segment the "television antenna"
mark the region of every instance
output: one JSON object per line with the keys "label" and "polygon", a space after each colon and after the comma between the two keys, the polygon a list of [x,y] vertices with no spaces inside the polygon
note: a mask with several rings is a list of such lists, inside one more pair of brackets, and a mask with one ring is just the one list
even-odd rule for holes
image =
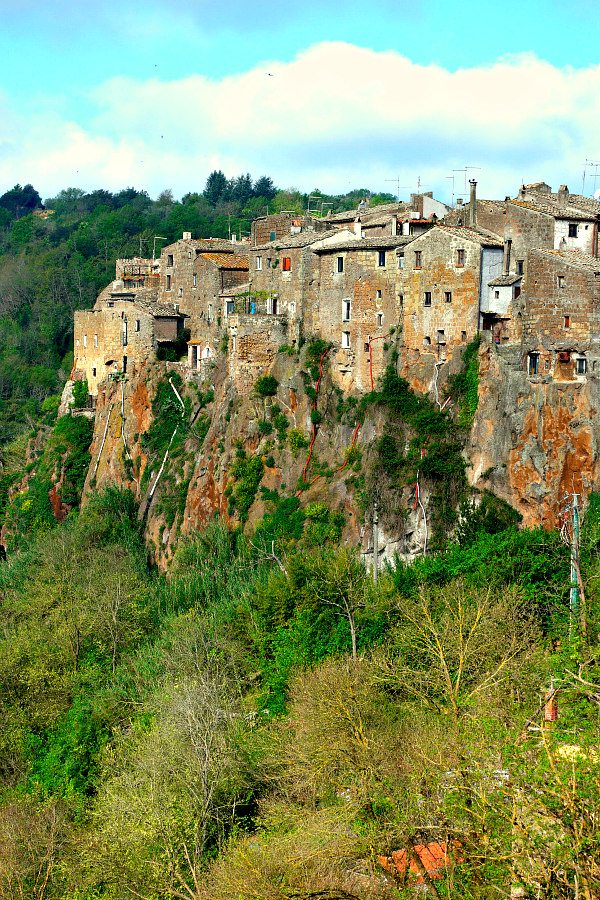
{"label": "television antenna", "polygon": [[398,178],[384,179],[386,183],[387,182],[396,184],[396,194],[397,202],[400,202],[400,189],[409,189],[409,186],[401,186],[400,183],[401,176],[396,177]]}
{"label": "television antenna", "polygon": [[596,191],[596,183],[598,176],[598,168],[600,168],[600,162],[590,160],[586,159],[584,165],[583,171],[582,186],[582,195],[586,194],[585,193],[585,189],[586,171],[588,168],[594,170],[592,175],[594,186],[592,193],[593,196]]}
{"label": "television antenna", "polygon": [[481,170],[481,167],[468,165],[463,168],[452,170],[454,172],[460,172],[464,173],[464,185],[465,197],[467,192],[467,173],[470,171]]}

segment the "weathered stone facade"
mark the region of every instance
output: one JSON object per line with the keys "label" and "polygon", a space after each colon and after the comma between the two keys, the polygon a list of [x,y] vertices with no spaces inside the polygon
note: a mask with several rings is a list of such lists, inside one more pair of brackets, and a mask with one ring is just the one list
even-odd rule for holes
{"label": "weathered stone facade", "polygon": [[309,232],[323,232],[329,227],[325,220],[317,217],[290,212],[281,212],[257,218],[251,224],[251,244],[255,246],[264,244],[302,233]]}
{"label": "weathered stone facade", "polygon": [[276,356],[279,347],[286,342],[288,331],[287,316],[257,312],[255,313],[232,313],[227,320],[228,368],[230,378],[239,390],[246,390],[252,387],[258,377],[269,370]]}

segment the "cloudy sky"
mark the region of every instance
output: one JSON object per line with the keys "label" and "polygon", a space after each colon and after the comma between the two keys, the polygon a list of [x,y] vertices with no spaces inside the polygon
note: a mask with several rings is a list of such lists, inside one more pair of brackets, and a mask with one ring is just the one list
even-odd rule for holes
{"label": "cloudy sky", "polygon": [[[465,176],[478,178],[481,196],[505,196],[525,181],[542,179],[580,191],[585,160],[600,161],[600,11],[596,0],[504,0],[484,5],[480,0],[302,0],[283,4],[265,0],[187,0],[97,0],[92,4],[77,0],[0,0],[0,189],[31,181],[45,198],[68,186],[117,189],[131,185],[148,190],[153,197],[168,187],[177,195],[203,188],[208,172],[219,167],[229,176],[245,172],[270,175],[279,186],[336,192],[362,186],[406,195],[420,185],[447,200],[464,194]],[[593,173],[600,170],[587,167],[586,194],[594,187]]]}

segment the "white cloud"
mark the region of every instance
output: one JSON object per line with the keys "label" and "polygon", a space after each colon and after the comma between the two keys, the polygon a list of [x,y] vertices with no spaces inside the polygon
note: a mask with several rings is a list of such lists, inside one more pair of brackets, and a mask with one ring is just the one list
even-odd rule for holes
{"label": "white cloud", "polygon": [[[29,122],[12,122],[8,145],[0,134],[0,179],[4,184],[31,180],[45,195],[67,185],[118,187],[131,184],[156,192],[170,186],[177,193],[201,189],[210,170],[221,167],[229,176],[245,171],[270,174],[278,184],[335,191],[361,186],[390,190],[388,179],[400,174],[400,183],[415,188],[419,175],[426,187],[448,195],[452,169],[475,164],[483,196],[503,195],[516,189],[521,178],[572,182],[571,189],[578,189],[583,160],[595,154],[600,138],[600,66],[561,69],[533,56],[506,57],[489,66],[448,71],[441,67],[417,65],[394,51],[378,52],[342,43],[321,43],[306,50],[290,63],[267,61],[247,72],[214,81],[198,75],[170,82],[116,78],[100,86],[90,99],[93,115],[86,127],[54,118]],[[457,175],[457,191],[464,186]]]}

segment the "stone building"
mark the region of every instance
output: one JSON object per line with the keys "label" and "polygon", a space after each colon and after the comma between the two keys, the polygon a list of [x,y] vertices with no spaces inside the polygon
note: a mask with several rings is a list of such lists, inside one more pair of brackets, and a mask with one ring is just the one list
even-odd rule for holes
{"label": "stone building", "polygon": [[161,252],[159,269],[160,273],[158,298],[161,303],[175,304],[192,319],[198,313],[203,309],[204,298],[202,285],[198,276],[199,272],[197,261],[200,254],[239,254],[248,246],[219,239],[191,239],[191,232],[183,232],[183,238],[163,248]]}
{"label": "stone building", "polygon": [[323,219],[307,214],[300,214],[293,212],[280,212],[257,218],[251,224],[251,246],[261,245],[295,235],[308,232],[325,232],[329,227]]}
{"label": "stone building", "polygon": [[600,202],[578,195],[571,195],[566,185],[562,185],[555,194],[544,182],[522,186],[516,198],[507,197],[504,201],[478,199],[475,194],[475,182],[471,182],[471,196],[468,206],[461,212],[455,210],[452,214],[453,221],[462,215],[466,224],[475,224],[511,242],[512,252],[511,271],[520,275],[524,274],[527,252],[531,249],[575,250],[594,256],[598,256],[598,225],[600,221]]}
{"label": "stone building", "polygon": [[527,259],[527,275],[523,286],[522,343],[524,364],[530,377],[537,379],[550,378],[556,381],[584,380],[591,374],[600,375],[600,258],[570,250],[530,250]]}
{"label": "stone building", "polygon": [[318,299],[313,312],[314,333],[333,345],[334,351],[331,355],[332,373],[342,389],[372,390],[383,370],[385,340],[401,326],[401,312],[396,289],[398,258],[395,251],[406,246],[414,238],[399,236],[381,236],[356,239],[332,245],[316,245],[312,251],[319,259],[318,280]]}
{"label": "stone building", "polygon": [[74,322],[74,363],[72,380],[87,380],[89,394],[94,398],[98,392],[98,385],[110,375],[119,373],[134,374],[141,363],[153,357],[160,346],[176,344],[183,337],[184,316],[172,306],[158,303],[147,291],[128,291],[118,288],[102,293],[91,311],[76,311]]}
{"label": "stone building", "polygon": [[258,377],[268,371],[280,346],[286,343],[288,336],[287,315],[267,313],[265,303],[252,301],[256,304],[252,313],[242,309],[238,312],[232,312],[227,319],[228,370],[230,377],[238,389],[248,389],[253,385]]}
{"label": "stone building", "polygon": [[465,226],[438,225],[397,251],[397,280],[398,302],[403,311],[403,334],[402,338],[404,370],[408,373],[415,364],[424,363],[427,371],[426,380],[435,373],[436,365],[450,359],[454,350],[462,347],[475,337],[482,324],[482,308],[488,316],[494,312],[489,299],[489,283],[503,273],[503,243],[495,236],[482,230]]}

